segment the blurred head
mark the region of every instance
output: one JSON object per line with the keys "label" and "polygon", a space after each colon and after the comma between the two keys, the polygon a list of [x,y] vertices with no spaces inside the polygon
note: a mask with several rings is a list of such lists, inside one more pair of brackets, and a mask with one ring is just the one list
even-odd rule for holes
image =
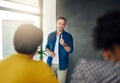
{"label": "blurred head", "polygon": [[64,30],[66,24],[66,20],[65,17],[59,17],[57,21],[57,25],[56,23],[57,29],[60,33],[61,32]]}
{"label": "blurred head", "polygon": [[42,42],[43,38],[43,34],[42,30],[31,24],[23,24],[19,26],[15,33],[14,38],[14,46],[16,51],[20,53],[28,54],[32,54],[36,52],[38,47]]}
{"label": "blurred head", "polygon": [[111,59],[115,60],[120,61],[120,12],[118,11],[111,11],[113,12],[108,12],[98,18],[97,21],[96,25],[94,29],[93,35],[94,39],[94,44],[97,49],[103,49],[103,54],[105,59],[109,60],[113,60]]}

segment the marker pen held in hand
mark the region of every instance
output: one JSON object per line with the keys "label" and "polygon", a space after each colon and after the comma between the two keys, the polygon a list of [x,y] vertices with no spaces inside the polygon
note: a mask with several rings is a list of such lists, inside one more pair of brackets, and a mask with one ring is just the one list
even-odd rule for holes
{"label": "marker pen held in hand", "polygon": [[61,34],[61,39],[63,39],[62,36]]}

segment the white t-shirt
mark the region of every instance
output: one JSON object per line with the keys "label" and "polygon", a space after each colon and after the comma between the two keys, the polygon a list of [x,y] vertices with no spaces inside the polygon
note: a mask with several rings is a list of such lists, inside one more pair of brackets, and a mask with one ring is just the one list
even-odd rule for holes
{"label": "white t-shirt", "polygon": [[52,64],[59,64],[59,36],[57,36],[55,47],[54,51],[55,55],[53,58]]}

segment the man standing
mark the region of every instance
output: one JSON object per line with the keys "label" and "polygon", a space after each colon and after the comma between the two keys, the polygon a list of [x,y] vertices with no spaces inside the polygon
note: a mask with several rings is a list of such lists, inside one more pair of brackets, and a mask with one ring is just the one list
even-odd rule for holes
{"label": "man standing", "polygon": [[72,35],[64,30],[66,23],[66,19],[63,17],[59,17],[57,21],[56,27],[57,25],[57,30],[49,34],[48,39],[46,46],[46,51],[49,55],[48,60],[47,58],[47,62],[51,67],[54,72],[55,72],[57,77],[60,82],[61,83],[65,83],[66,79],[66,76],[68,68],[69,58],[69,54],[73,52],[73,40]]}

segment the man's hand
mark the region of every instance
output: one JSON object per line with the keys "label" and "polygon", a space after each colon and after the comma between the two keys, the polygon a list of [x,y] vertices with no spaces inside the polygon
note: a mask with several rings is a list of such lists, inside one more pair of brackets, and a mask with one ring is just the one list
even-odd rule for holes
{"label": "man's hand", "polygon": [[49,54],[52,58],[53,57],[55,56],[55,53],[50,51]]}
{"label": "man's hand", "polygon": [[64,45],[65,42],[64,41],[64,38],[63,40],[61,36],[60,41],[60,43],[63,47]]}
{"label": "man's hand", "polygon": [[56,56],[55,55],[55,53],[51,51],[47,48],[46,47],[46,52],[52,57]]}

